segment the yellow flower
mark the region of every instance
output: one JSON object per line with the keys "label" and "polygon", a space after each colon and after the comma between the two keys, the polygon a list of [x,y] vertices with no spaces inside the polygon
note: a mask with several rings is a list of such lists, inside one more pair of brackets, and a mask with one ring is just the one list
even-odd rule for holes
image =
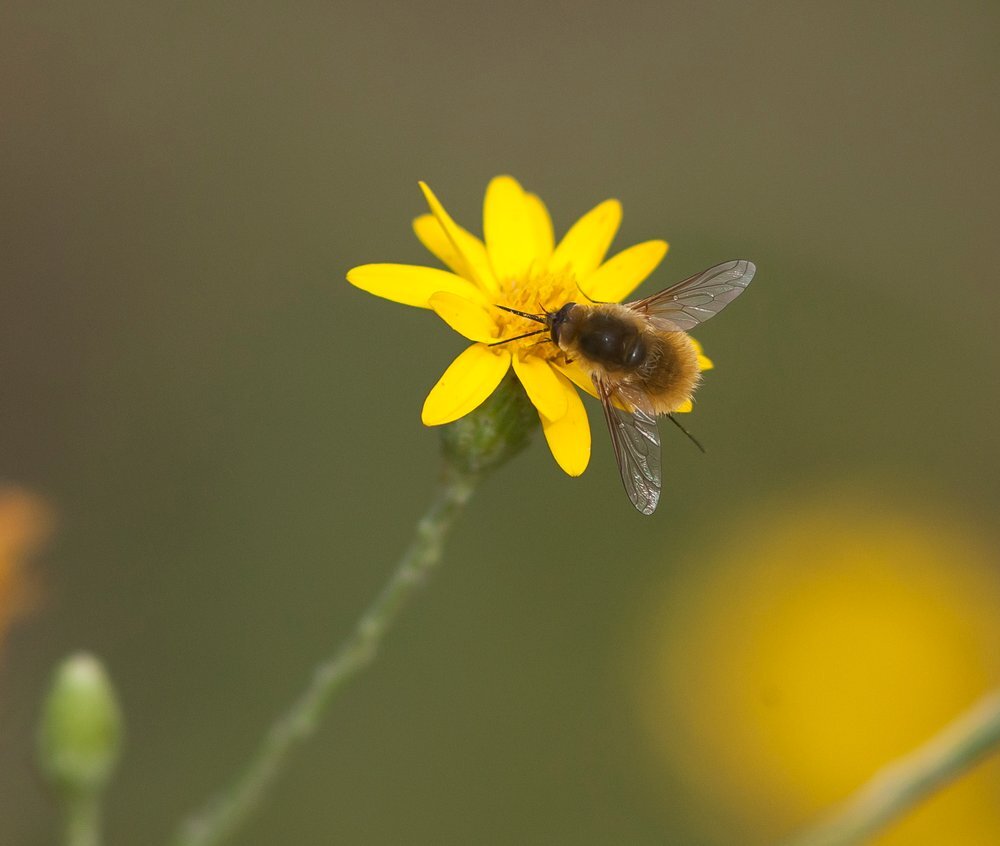
{"label": "yellow flower", "polygon": [[[484,202],[483,241],[455,223],[426,184],[419,183],[432,213],[417,217],[412,225],[422,244],[451,270],[398,264],[367,264],[348,271],[347,280],[356,287],[395,302],[430,309],[472,344],[452,362],[425,400],[421,418],[428,427],[452,422],[479,407],[512,367],[538,412],[550,450],[561,468],[570,475],[581,475],[590,460],[591,438],[587,414],[573,384],[596,396],[593,384],[584,368],[568,362],[557,346],[531,337],[498,346],[489,345],[534,330],[537,326],[496,306],[531,312],[553,311],[568,302],[619,302],[629,295],[652,273],[667,252],[668,244],[658,239],[637,244],[603,261],[621,222],[622,210],[618,200],[605,200],[578,220],[556,245],[551,219],[544,203],[509,176],[496,176],[488,185]],[[701,370],[713,366],[698,348]]]}
{"label": "yellow flower", "polygon": [[[636,692],[650,752],[664,762],[670,785],[682,784],[678,800],[694,817],[703,816],[720,843],[769,843],[840,802],[890,762],[914,750],[1000,681],[1000,569],[988,534],[952,513],[953,504],[936,498],[921,500],[882,481],[877,489],[861,485],[809,490],[727,516],[727,525],[715,548],[698,545],[698,567],[677,567],[650,595],[643,645],[633,649]],[[993,760],[931,798],[871,843],[881,846],[977,846],[1000,843],[1000,760]]]}

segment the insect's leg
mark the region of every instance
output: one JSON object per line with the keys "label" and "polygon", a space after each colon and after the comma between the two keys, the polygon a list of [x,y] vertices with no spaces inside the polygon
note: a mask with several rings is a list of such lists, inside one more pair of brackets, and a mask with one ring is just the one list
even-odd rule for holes
{"label": "insect's leg", "polygon": [[577,287],[581,294],[589,301],[594,304],[611,304],[604,301],[598,301],[589,296],[582,288],[578,283]]}
{"label": "insect's leg", "polygon": [[702,453],[706,452],[704,447],[680,422],[673,413],[668,413],[666,416],[697,446]]}
{"label": "insect's leg", "polygon": [[[540,334],[549,331],[546,329],[541,329],[535,331],[490,343],[486,345],[491,347],[508,343],[512,341],[518,340]],[[535,343],[541,343],[541,341]]]}

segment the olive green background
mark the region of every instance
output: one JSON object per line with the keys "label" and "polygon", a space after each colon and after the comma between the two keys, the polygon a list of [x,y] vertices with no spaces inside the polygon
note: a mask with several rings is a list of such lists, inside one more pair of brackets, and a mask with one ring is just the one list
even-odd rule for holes
{"label": "olive green background", "polygon": [[686,422],[709,447],[706,457],[665,429],[665,495],[653,519],[634,514],[619,486],[599,411],[591,402],[595,457],[582,479],[562,475],[541,440],[487,482],[453,536],[443,566],[391,634],[380,660],[334,707],[315,741],[296,761],[238,843],[479,844],[714,844],[758,841],[687,811],[638,727],[630,670],[638,610],[664,571],[699,566],[703,552],[754,504],[859,479],[878,488],[922,490],[988,532],[1000,503],[997,416],[1000,85],[996,3],[376,3],[8,3],[0,13],[0,476],[47,496],[59,514],[59,531],[42,564],[48,587],[44,608],[6,638],[0,671],[0,843],[56,843],[54,813],[30,765],[35,716],[50,667],[70,649],[89,648],[105,658],[128,716],[128,749],[108,801],[109,843],[163,843],[177,819],[221,785],[382,583],[429,497],[438,467],[437,435],[419,424],[421,399],[464,342],[432,315],[374,299],[345,284],[346,269],[370,261],[432,263],[408,228],[423,207],[416,180],[427,179],[457,220],[479,232],[483,189],[492,175],[510,172],[549,203],[558,232],[603,198],[619,197],[626,212],[616,247],[664,236],[672,248],[645,293],[729,257],[755,259],[759,274],[747,294],[697,335],[716,362]]}

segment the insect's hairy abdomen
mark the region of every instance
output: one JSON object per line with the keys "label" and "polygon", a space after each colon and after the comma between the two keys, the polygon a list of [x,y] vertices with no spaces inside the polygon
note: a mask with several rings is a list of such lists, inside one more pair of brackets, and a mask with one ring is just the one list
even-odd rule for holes
{"label": "insect's hairy abdomen", "polygon": [[690,399],[700,379],[700,372],[697,360],[697,352],[687,335],[680,332],[650,332],[645,334],[649,352],[644,363],[626,380],[647,395],[656,413],[668,413],[677,409]]}

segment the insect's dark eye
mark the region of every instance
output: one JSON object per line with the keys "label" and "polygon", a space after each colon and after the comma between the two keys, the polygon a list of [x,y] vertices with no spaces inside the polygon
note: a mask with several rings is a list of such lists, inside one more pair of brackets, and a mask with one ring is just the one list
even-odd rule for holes
{"label": "insect's dark eye", "polygon": [[570,313],[576,303],[567,303],[558,310],[551,318],[551,332],[553,341],[558,344],[566,327],[566,322],[569,318]]}

